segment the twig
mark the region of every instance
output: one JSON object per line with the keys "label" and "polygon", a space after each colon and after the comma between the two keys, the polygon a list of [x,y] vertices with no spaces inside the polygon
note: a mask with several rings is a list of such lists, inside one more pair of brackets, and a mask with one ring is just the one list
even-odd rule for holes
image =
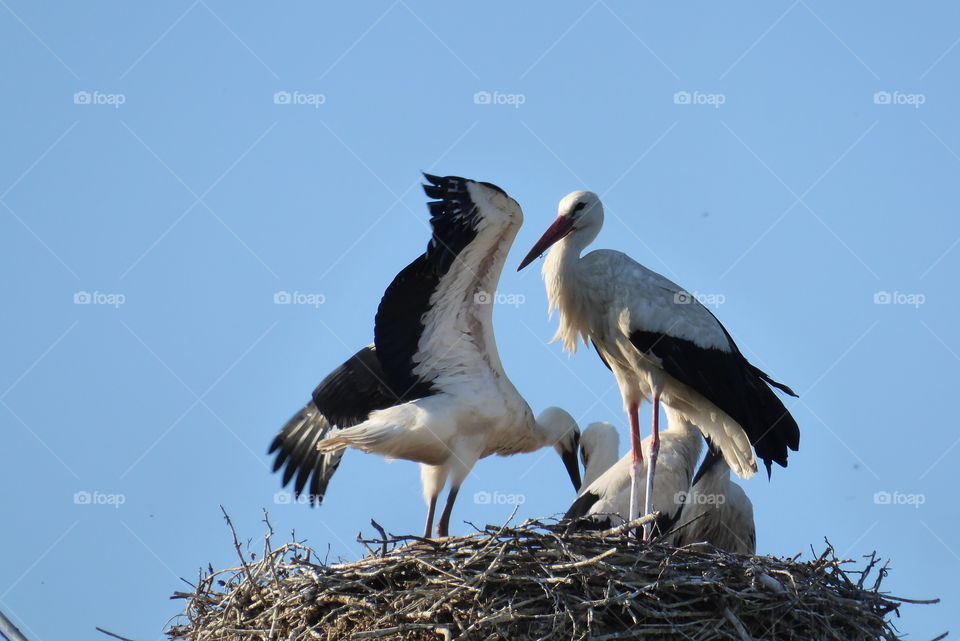
{"label": "twig", "polygon": [[372,527],[376,529],[380,535],[383,541],[381,549],[381,555],[384,556],[386,555],[388,550],[387,545],[387,535],[384,529],[372,518],[370,521]]}
{"label": "twig", "polygon": [[566,563],[556,564],[550,566],[550,570],[566,570],[593,564],[616,553],[618,548],[611,548],[606,551],[593,557],[579,561]]}
{"label": "twig", "polygon": [[601,532],[600,535],[606,537],[617,536],[621,536],[647,523],[653,522],[660,516],[660,512],[656,511],[633,520],[614,527]]}
{"label": "twig", "polygon": [[114,638],[119,639],[122,641],[135,641],[131,639],[117,634],[104,629],[99,627],[94,628],[100,632]]}
{"label": "twig", "polygon": [[723,614],[726,619],[735,629],[741,641],[754,641],[745,628],[743,624],[732,611],[727,607],[723,607]]}
{"label": "twig", "polygon": [[408,623],[392,627],[360,632],[356,632],[351,635],[351,639],[362,639],[377,638],[411,630],[424,629],[434,630],[443,634],[445,639],[450,639],[450,629],[440,627],[434,624],[428,624]]}

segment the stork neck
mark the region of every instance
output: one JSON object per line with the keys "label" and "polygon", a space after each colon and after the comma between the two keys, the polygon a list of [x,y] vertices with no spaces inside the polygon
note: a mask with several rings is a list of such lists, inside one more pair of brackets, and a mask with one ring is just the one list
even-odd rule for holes
{"label": "stork neck", "polygon": [[546,257],[543,269],[544,274],[551,273],[565,279],[569,279],[575,277],[577,264],[578,265],[584,246],[579,242],[578,233],[572,233],[555,244]]}
{"label": "stork neck", "polygon": [[559,309],[559,325],[553,340],[561,340],[564,344],[565,349],[572,353],[576,351],[578,335],[586,340],[589,334],[587,309],[589,305],[587,298],[590,293],[580,280],[580,254],[583,249],[582,240],[574,233],[559,241],[550,251],[544,263],[543,271],[549,306],[549,313]]}

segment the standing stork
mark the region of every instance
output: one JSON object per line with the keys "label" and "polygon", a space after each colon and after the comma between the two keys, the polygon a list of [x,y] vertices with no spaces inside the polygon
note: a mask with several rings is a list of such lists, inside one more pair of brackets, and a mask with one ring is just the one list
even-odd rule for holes
{"label": "standing stork", "polygon": [[504,372],[493,335],[491,293],[495,291],[508,252],[522,222],[522,208],[498,186],[451,176],[441,177],[426,175],[433,234],[425,253],[400,272],[386,290],[376,315],[373,346],[366,347],[332,374],[315,391],[313,401],[279,434],[277,468],[288,459],[285,481],[297,473],[298,491],[313,473],[313,489],[324,489],[344,447],[419,462],[428,509],[425,536],[430,536],[439,494],[449,478],[451,488],[437,527],[438,536],[447,536],[452,508],[461,485],[478,459],[494,454],[509,455],[552,446],[561,454],[575,488],[579,490],[580,478],[576,457],[579,432],[574,419],[560,409],[541,424]]}
{"label": "standing stork", "polygon": [[[658,477],[654,492],[653,502],[661,513],[655,525],[660,535],[667,534],[685,513],[686,499],[702,448],[703,439],[699,430],[671,408],[666,407],[665,411],[668,421],[668,428],[662,435]],[[596,515],[592,520],[601,527],[608,528],[632,520],[629,513],[632,496],[632,454],[628,453],[587,486],[585,482],[578,496],[565,514],[564,519],[572,519]],[[649,446],[652,439],[651,435],[642,444]]]}
{"label": "standing stork", "polygon": [[753,555],[756,551],[756,535],[752,503],[740,486],[730,479],[730,470],[722,457],[711,449],[698,470],[678,520],[681,524],[675,542],[676,547],[702,542],[706,542],[728,552]]}
{"label": "standing stork", "polygon": [[[758,468],[751,445],[764,462],[769,476],[772,462],[787,466],[787,450],[799,447],[799,427],[770,386],[795,396],[793,392],[748,362],[715,316],[676,284],[614,250],[595,250],[581,257],[581,253],[597,236],[603,224],[603,206],[596,193],[578,190],[560,200],[559,215],[519,265],[521,270],[552,246],[542,269],[551,311],[559,309],[559,326],[554,340],[562,340],[567,351],[576,351],[578,337],[591,341],[605,364],[612,370],[619,387],[630,426],[632,469],[630,520],[638,515],[642,458],[638,412],[641,401],[652,400],[652,436],[646,475],[644,514],[653,512],[653,482],[659,447],[659,405],[661,400],[699,428],[739,476],[747,478]],[[644,526],[644,538],[650,538],[651,525]]]}

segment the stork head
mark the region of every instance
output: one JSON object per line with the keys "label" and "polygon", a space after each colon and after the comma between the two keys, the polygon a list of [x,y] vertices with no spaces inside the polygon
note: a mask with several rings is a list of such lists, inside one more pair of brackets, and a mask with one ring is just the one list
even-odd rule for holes
{"label": "stork head", "polygon": [[617,457],[619,445],[619,435],[615,426],[606,422],[596,422],[589,425],[582,433],[580,443],[580,456],[583,466],[587,468],[596,455],[603,454],[606,459],[611,452],[614,462]]}
{"label": "stork head", "polygon": [[543,432],[547,442],[551,444],[562,460],[575,490],[579,491],[581,479],[577,457],[580,439],[580,429],[575,419],[566,411],[557,407],[549,407],[540,413],[537,419],[538,426]]}
{"label": "stork head", "polygon": [[580,248],[585,247],[596,238],[603,223],[603,207],[599,197],[592,191],[576,191],[569,194],[560,201],[558,208],[558,217],[537,242],[520,264],[518,271],[524,268],[553,245],[568,236],[576,238]]}

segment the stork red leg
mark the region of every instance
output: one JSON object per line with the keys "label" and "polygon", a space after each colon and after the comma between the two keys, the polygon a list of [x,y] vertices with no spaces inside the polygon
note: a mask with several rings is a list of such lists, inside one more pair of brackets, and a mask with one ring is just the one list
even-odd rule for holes
{"label": "stork red leg", "polygon": [[[653,399],[652,432],[648,462],[646,480],[646,487],[644,511],[644,515],[650,514],[654,511],[653,496],[653,483],[656,464],[659,451],[659,412],[660,392],[654,392]],[[651,538],[653,523],[646,523],[643,527],[643,539],[648,542]]]}
{"label": "stork red leg", "polygon": [[642,446],[640,435],[638,408],[638,403],[630,403],[628,410],[628,416],[630,428],[630,435],[632,459],[632,465],[630,469],[631,483],[630,504],[628,518],[628,522],[638,518],[639,512],[640,479],[642,468]]}

